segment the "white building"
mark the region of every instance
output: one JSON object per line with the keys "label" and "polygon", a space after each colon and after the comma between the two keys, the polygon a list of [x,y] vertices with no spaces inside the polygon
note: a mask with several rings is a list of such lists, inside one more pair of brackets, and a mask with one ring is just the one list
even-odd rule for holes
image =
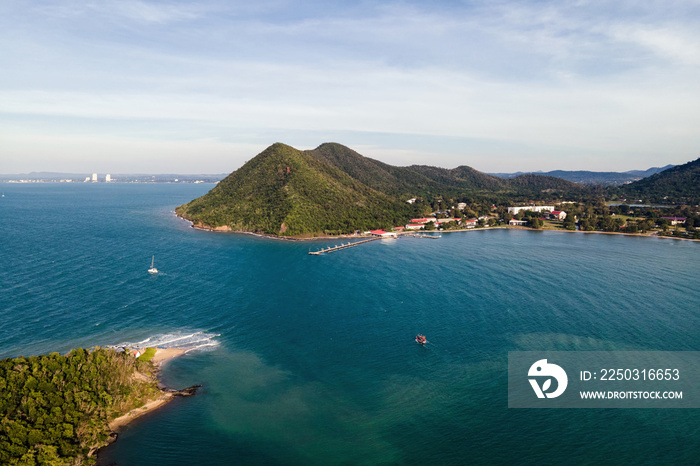
{"label": "white building", "polygon": [[105,178],[105,182],[110,182],[112,181],[111,176],[110,174],[107,174]]}
{"label": "white building", "polygon": [[378,229],[380,230],[375,230],[369,231],[370,234],[374,236],[378,236],[384,238],[395,238],[397,237],[397,233],[393,232],[388,232],[382,229]]}
{"label": "white building", "polygon": [[515,215],[521,211],[530,211],[537,212],[550,211],[548,212],[554,211],[554,206],[536,206],[532,205],[530,206],[508,207],[508,213]]}
{"label": "white building", "polygon": [[566,212],[560,211],[552,211],[550,216],[558,220],[563,221],[566,217],[567,216]]}
{"label": "white building", "polygon": [[97,174],[98,173],[93,173],[92,176],[92,182],[96,182],[98,181]]}

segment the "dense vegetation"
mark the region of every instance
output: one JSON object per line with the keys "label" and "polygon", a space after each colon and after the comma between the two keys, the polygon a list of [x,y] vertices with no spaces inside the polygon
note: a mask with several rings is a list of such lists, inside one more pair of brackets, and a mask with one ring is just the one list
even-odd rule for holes
{"label": "dense vegetation", "polygon": [[674,167],[649,177],[619,188],[610,190],[611,194],[639,199],[645,202],[683,203],[697,205],[700,201],[700,158],[694,161]]}
{"label": "dense vegetation", "polygon": [[[91,458],[86,458],[92,448],[104,445],[109,435],[108,422],[160,394],[153,375],[154,367],[150,362],[138,360],[126,354],[99,348],[89,351],[79,348],[64,356],[54,352],[48,355],[3,359],[0,365],[0,464],[17,465],[35,465],[90,464]],[[136,378],[137,370],[142,376]]]}
{"label": "dense vegetation", "polygon": [[[207,194],[175,209],[179,215],[199,225],[213,228],[227,226],[234,230],[288,236],[349,233],[354,231],[403,225],[412,217],[422,216],[433,210],[432,206],[454,202],[502,203],[510,201],[561,198],[575,192],[578,198],[589,192],[588,188],[557,178],[528,175],[506,180],[481,173],[469,167],[459,167],[451,170],[425,166],[395,167],[364,157],[342,145],[329,143],[309,151],[300,151],[286,145],[278,143],[271,146],[222,181]],[[411,198],[418,199],[412,205],[405,201]]]}
{"label": "dense vegetation", "polygon": [[290,236],[325,233],[330,234],[350,232],[359,229],[389,227],[415,214],[415,207],[365,185],[341,170],[284,144],[274,144],[226,178],[204,196],[176,209],[178,214],[196,223],[211,227],[227,225],[235,230]]}

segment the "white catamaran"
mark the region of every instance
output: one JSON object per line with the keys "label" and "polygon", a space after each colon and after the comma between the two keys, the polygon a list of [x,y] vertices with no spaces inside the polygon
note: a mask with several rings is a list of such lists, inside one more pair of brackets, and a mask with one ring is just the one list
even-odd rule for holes
{"label": "white catamaran", "polygon": [[151,266],[148,270],[149,273],[154,274],[158,273],[158,271],[154,266],[154,256],[152,256],[152,259]]}

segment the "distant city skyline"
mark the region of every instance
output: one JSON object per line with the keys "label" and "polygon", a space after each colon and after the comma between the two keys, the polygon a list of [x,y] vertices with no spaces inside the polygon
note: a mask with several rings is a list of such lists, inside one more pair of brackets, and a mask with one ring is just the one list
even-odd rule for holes
{"label": "distant city skyline", "polygon": [[259,2],[107,0],[98,3],[85,1],[12,0],[0,3],[0,38],[7,46],[0,59],[0,173],[59,172],[84,173],[230,173],[276,141],[301,149],[312,149],[324,142],[336,142],[391,165],[423,164],[451,168],[464,164],[483,172],[570,170],[625,171],[683,163],[700,158],[700,4],[691,0],[608,1],[596,0],[533,1],[375,1],[363,2],[263,0]]}

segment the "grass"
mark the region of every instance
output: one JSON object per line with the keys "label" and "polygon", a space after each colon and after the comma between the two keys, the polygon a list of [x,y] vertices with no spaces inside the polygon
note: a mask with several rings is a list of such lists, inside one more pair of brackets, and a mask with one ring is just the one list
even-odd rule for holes
{"label": "grass", "polygon": [[542,229],[545,230],[562,230],[564,229],[563,225],[561,221],[556,221],[544,220]]}
{"label": "grass", "polygon": [[144,352],[138,359],[142,361],[150,361],[155,355],[157,350],[153,347],[147,347]]}

